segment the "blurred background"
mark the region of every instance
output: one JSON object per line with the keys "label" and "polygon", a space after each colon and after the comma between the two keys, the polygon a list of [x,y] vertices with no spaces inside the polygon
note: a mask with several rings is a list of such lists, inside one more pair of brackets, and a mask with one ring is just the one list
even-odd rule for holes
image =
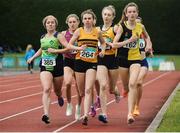
{"label": "blurred background", "polygon": [[[32,44],[36,52],[40,46],[40,37],[45,31],[42,24],[42,19],[46,16],[50,14],[56,16],[59,22],[58,31],[66,30],[67,26],[64,22],[68,14],[75,13],[80,17],[81,12],[85,10],[90,8],[94,11],[97,16],[97,25],[102,25],[101,11],[103,7],[109,5],[113,5],[116,9],[116,17],[114,21],[115,24],[118,23],[121,17],[122,11],[126,4],[130,2],[135,2],[139,7],[139,14],[143,19],[143,23],[150,36],[153,43],[153,47],[155,56],[153,59],[148,59],[148,61],[152,67],[153,70],[159,70],[160,64],[162,62],[169,62],[172,64],[170,66],[173,71],[173,64],[175,69],[176,70],[180,70],[180,39],[179,35],[180,31],[180,18],[178,14],[180,11],[180,0],[0,0],[0,58],[1,56],[0,63],[1,61],[0,67],[1,71],[9,69],[22,70],[26,70],[27,65],[24,57],[25,51],[27,44]],[[35,62],[36,69],[38,69],[39,60],[38,58]]]}

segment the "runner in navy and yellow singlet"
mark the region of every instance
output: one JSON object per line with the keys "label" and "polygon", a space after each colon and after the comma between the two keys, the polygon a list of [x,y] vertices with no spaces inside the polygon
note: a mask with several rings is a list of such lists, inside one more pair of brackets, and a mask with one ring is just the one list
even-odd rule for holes
{"label": "runner in navy and yellow singlet", "polygon": [[69,49],[62,49],[62,44],[61,46],[59,42],[60,42],[65,45],[67,45],[67,43],[65,40],[61,39],[61,35],[56,31],[56,26],[57,28],[58,23],[57,19],[54,16],[50,15],[48,16],[46,16],[43,20],[43,24],[45,28],[47,31],[47,33],[42,36],[40,40],[41,45],[39,50],[37,51],[33,57],[28,60],[29,63],[39,56],[41,55],[40,68],[40,78],[43,89],[42,101],[43,105],[44,114],[42,117],[42,121],[46,123],[46,124],[50,123],[49,115],[50,97],[52,86],[53,84],[54,91],[58,98],[58,102],[60,106],[63,106],[64,102],[63,97],[62,99],[62,94],[61,90],[63,81],[63,58],[62,54],[57,54],[56,51],[57,50],[60,52],[58,53],[63,53],[67,51]]}
{"label": "runner in navy and yellow singlet", "polygon": [[[143,32],[140,36],[139,41],[139,45],[142,58],[142,62],[140,71],[137,82],[137,97],[135,107],[133,113],[134,116],[136,116],[140,115],[139,105],[141,97],[142,97],[142,91],[143,91],[142,89],[144,80],[148,72],[148,63],[146,57],[146,49],[145,51],[146,45],[147,43],[145,42],[149,42],[151,44],[149,44],[151,48],[151,49],[152,50],[147,52],[150,53],[149,57],[153,57],[153,55],[152,44],[149,36],[149,34],[146,38]],[[142,18],[140,17],[139,16],[136,20],[137,23],[142,23]]]}
{"label": "runner in navy and yellow singlet", "polygon": [[96,28],[94,24],[95,15],[93,11],[89,9],[90,10],[83,11],[81,15],[82,23],[84,24],[83,27],[78,28],[74,33],[69,43],[72,49],[74,47],[77,47],[73,45],[75,41],[77,41],[79,47],[84,46],[85,48],[84,50],[80,51],[76,54],[75,69],[75,75],[79,92],[81,96],[83,96],[85,92],[84,107],[84,115],[82,124],[85,125],[87,125],[88,118],[88,114],[90,106],[92,99],[91,92],[96,79],[97,62],[98,50],[98,39],[103,46],[103,47],[102,51],[99,53],[102,57],[104,55],[105,49],[105,45],[106,45],[101,33],[101,31],[97,29]]}
{"label": "runner in navy and yellow singlet", "polygon": [[[129,89],[128,98],[128,113],[127,120],[128,124],[132,124],[135,120],[133,116],[133,113],[135,105],[137,90],[137,81],[141,66],[142,58],[139,48],[139,39],[141,34],[144,33],[146,37],[147,33],[143,25],[139,23],[136,23],[136,19],[138,15],[138,7],[135,3],[131,2],[132,3],[127,4],[124,9],[123,11],[122,18],[119,24],[119,28],[114,40],[112,47],[117,48],[118,48],[118,53],[117,53],[119,65],[119,70],[120,74],[124,87],[126,87]],[[146,50],[149,51],[150,49],[149,42],[147,46],[146,45]]]}

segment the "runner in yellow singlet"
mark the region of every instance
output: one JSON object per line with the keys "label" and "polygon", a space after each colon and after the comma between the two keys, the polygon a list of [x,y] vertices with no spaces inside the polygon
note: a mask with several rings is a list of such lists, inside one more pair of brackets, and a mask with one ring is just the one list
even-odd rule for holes
{"label": "runner in yellow singlet", "polygon": [[[95,87],[100,87],[100,100],[102,113],[100,114],[98,118],[101,122],[105,123],[109,122],[107,120],[107,87],[108,85],[110,89],[109,91],[110,93],[115,95],[116,102],[118,103],[120,99],[120,97],[119,90],[114,90],[118,76],[118,67],[116,55],[116,49],[113,49],[111,46],[107,45],[106,48],[105,52],[105,56],[102,58],[103,57],[98,57],[97,78],[100,85]],[[115,9],[112,5],[111,5],[104,7],[102,10],[103,25],[99,27],[102,32],[102,35],[106,42],[106,43],[113,42],[113,40],[115,36],[116,29],[114,27],[113,23],[113,19],[114,19],[116,14]],[[98,48],[101,49],[101,47]]]}
{"label": "runner in yellow singlet", "polygon": [[[141,68],[140,71],[137,82],[137,94],[135,107],[133,113],[134,116],[136,116],[140,115],[140,111],[139,106],[142,95],[143,90],[142,86],[143,88],[143,83],[145,78],[148,73],[148,66],[149,68],[148,63],[146,57],[146,50],[145,52],[146,44],[147,44],[146,41],[148,39],[150,39],[149,34],[148,37],[145,37],[144,33],[143,32],[140,36],[139,41],[139,45],[142,58]],[[140,17],[139,16],[136,20],[137,23],[141,23],[142,25],[142,18]],[[148,57],[153,57],[153,52],[152,48],[151,49],[151,50]],[[152,46],[152,44],[148,44],[150,45]],[[150,40],[149,42],[151,42]]]}
{"label": "runner in yellow singlet", "polygon": [[84,104],[84,113],[82,125],[87,125],[88,123],[88,114],[90,106],[92,99],[91,92],[93,88],[96,78],[97,63],[98,49],[98,40],[99,40],[103,47],[101,52],[99,54],[102,56],[104,56],[105,50],[105,45],[106,45],[101,33],[101,31],[95,28],[94,23],[95,15],[93,11],[89,9],[81,13],[81,17],[83,25],[83,27],[78,28],[74,33],[69,43],[70,48],[74,48],[77,47],[73,45],[76,40],[77,40],[79,48],[80,47],[84,46],[85,49],[81,51],[78,51],[77,55],[76,53],[75,70],[75,75],[79,92],[80,92],[80,95],[83,96],[85,95]]}
{"label": "runner in yellow singlet", "polygon": [[[136,23],[136,19],[138,15],[138,7],[135,3],[131,2],[132,3],[127,4],[124,9],[123,11],[122,18],[120,22],[118,31],[115,37],[113,45],[110,45],[114,48],[118,48],[118,53],[117,53],[119,65],[119,70],[122,81],[124,86],[128,84],[129,93],[128,94],[128,108],[127,123],[130,124],[134,122],[135,120],[133,116],[133,113],[135,105],[137,92],[137,81],[141,66],[142,58],[139,48],[139,39],[141,34],[144,33],[147,38],[148,35],[143,25],[139,23]],[[151,50],[150,41],[149,39],[145,40],[147,41],[146,51],[150,51]]]}

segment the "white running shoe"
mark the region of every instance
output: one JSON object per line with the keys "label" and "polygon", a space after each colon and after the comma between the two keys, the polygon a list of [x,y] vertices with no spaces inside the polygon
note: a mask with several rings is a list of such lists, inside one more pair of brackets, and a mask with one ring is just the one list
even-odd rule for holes
{"label": "white running shoe", "polygon": [[67,103],[66,113],[66,117],[67,116],[73,115],[72,114],[73,107],[71,103]]}
{"label": "white running shoe", "polygon": [[81,109],[80,105],[76,105],[76,106],[75,119],[78,120],[80,120],[81,114]]}

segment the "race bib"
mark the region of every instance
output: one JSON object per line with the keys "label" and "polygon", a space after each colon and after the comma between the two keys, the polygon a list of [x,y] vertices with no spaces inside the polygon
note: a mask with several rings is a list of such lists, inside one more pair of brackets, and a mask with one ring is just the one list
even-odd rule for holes
{"label": "race bib", "polygon": [[143,39],[139,39],[139,47],[142,48],[140,49],[145,48],[145,40]]}
{"label": "race bib", "polygon": [[136,49],[137,47],[137,41],[133,42],[127,44],[122,47],[126,48],[131,49]]}
{"label": "race bib", "polygon": [[96,49],[94,48],[86,48],[85,50],[81,51],[80,52],[80,57],[85,58],[89,58],[90,59],[95,58]]}
{"label": "race bib", "polygon": [[48,67],[49,66],[55,66],[56,64],[56,59],[54,58],[42,58],[42,66]]}
{"label": "race bib", "polygon": [[73,50],[72,49],[71,54],[77,54],[78,51],[77,50]]}

